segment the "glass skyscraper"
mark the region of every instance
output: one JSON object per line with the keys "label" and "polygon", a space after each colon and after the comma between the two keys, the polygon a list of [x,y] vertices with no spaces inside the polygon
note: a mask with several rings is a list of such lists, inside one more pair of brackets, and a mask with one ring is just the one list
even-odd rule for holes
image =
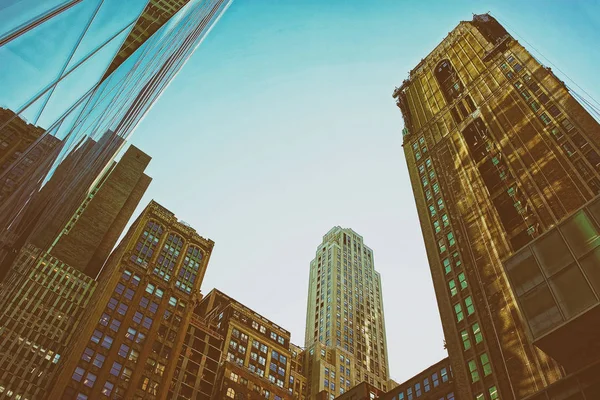
{"label": "glass skyscraper", "polygon": [[[93,182],[116,155],[141,119],[230,4],[231,0],[21,0],[0,3],[0,106],[3,110],[0,122],[0,211],[0,258],[16,254],[31,232],[39,231],[65,203],[66,198],[76,206],[84,200]],[[66,160],[69,164],[63,178],[55,179],[56,190],[45,192],[43,199],[35,199],[37,193]],[[33,213],[26,210],[28,204],[38,207]],[[102,144],[85,151],[91,142]],[[6,269],[10,263],[5,261],[2,268]],[[29,179],[14,179],[25,175]],[[65,218],[70,218],[68,209]]]}

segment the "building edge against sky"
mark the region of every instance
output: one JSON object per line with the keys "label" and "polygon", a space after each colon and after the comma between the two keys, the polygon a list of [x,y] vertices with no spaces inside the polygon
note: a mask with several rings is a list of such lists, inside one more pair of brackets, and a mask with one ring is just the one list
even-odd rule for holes
{"label": "building edge against sky", "polygon": [[[529,308],[518,309],[502,263],[521,248],[572,214],[600,192],[600,126],[575,98],[571,90],[527,51],[490,15],[484,14],[460,23],[440,44],[411,71],[409,77],[393,92],[404,119],[404,150],[419,216],[458,396],[469,399],[523,399],[563,377],[563,368],[534,344],[523,316],[538,322],[547,306],[530,297]],[[529,281],[526,291],[533,296],[539,286]],[[557,283],[565,270],[548,278]],[[561,308],[569,305],[559,301]]]}

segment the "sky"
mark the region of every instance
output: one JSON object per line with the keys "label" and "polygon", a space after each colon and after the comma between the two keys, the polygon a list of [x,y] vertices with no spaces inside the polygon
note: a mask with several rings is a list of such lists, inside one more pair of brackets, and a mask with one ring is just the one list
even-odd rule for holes
{"label": "sky", "polygon": [[547,1],[377,0],[236,0],[135,131],[131,142],[153,157],[146,172],[154,178],[136,214],[153,198],[216,243],[202,287],[202,293],[218,288],[292,333],[292,342],[303,345],[310,262],[325,233],[335,225],[355,229],[374,252],[375,269],[381,273],[391,378],[402,382],[446,356],[436,300],[402,148],[402,119],[391,94],[409,73],[461,20],[470,20],[473,13],[492,12],[527,49],[532,46],[562,71],[593,97],[600,100],[599,54],[600,0]]}

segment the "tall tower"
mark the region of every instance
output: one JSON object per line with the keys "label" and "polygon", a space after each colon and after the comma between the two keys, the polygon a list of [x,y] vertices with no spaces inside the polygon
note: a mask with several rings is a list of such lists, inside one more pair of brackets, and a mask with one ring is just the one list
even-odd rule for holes
{"label": "tall tower", "polygon": [[363,243],[363,238],[352,230],[334,226],[323,238],[322,244],[318,246],[315,257],[311,262],[306,323],[305,342],[306,351],[305,358],[307,379],[309,383],[308,392],[309,399],[322,398],[324,390],[327,400],[336,397],[360,382],[366,381],[377,388],[387,391],[388,369],[387,348],[380,274],[374,270],[373,251]]}
{"label": "tall tower", "polygon": [[[518,310],[502,264],[520,249],[580,208],[600,192],[600,126],[575,98],[576,94],[540,63],[491,16],[486,14],[474,16],[472,21],[463,21],[426,57],[415,67],[394,94],[404,119],[404,150],[423,235],[449,354],[459,397],[466,399],[523,399],[560,378],[563,370],[554,361],[533,344]],[[545,306],[534,302],[530,309],[543,310]],[[520,290],[532,290],[533,284]]]}

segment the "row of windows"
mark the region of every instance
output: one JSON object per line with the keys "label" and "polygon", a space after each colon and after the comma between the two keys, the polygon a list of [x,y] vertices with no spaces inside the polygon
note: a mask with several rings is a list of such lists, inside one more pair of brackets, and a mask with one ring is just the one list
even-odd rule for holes
{"label": "row of windows", "polygon": [[[407,388],[406,391],[401,391],[391,399],[393,400],[412,400],[419,397],[424,393],[428,392],[433,388],[438,387],[440,383],[440,376],[443,383],[448,382],[449,378],[448,373],[448,369],[444,367],[440,371],[439,376],[437,372],[433,373],[430,377],[424,378],[423,382],[418,382],[414,384],[414,386]],[[447,399],[450,400],[454,400],[454,394],[449,392]]]}

